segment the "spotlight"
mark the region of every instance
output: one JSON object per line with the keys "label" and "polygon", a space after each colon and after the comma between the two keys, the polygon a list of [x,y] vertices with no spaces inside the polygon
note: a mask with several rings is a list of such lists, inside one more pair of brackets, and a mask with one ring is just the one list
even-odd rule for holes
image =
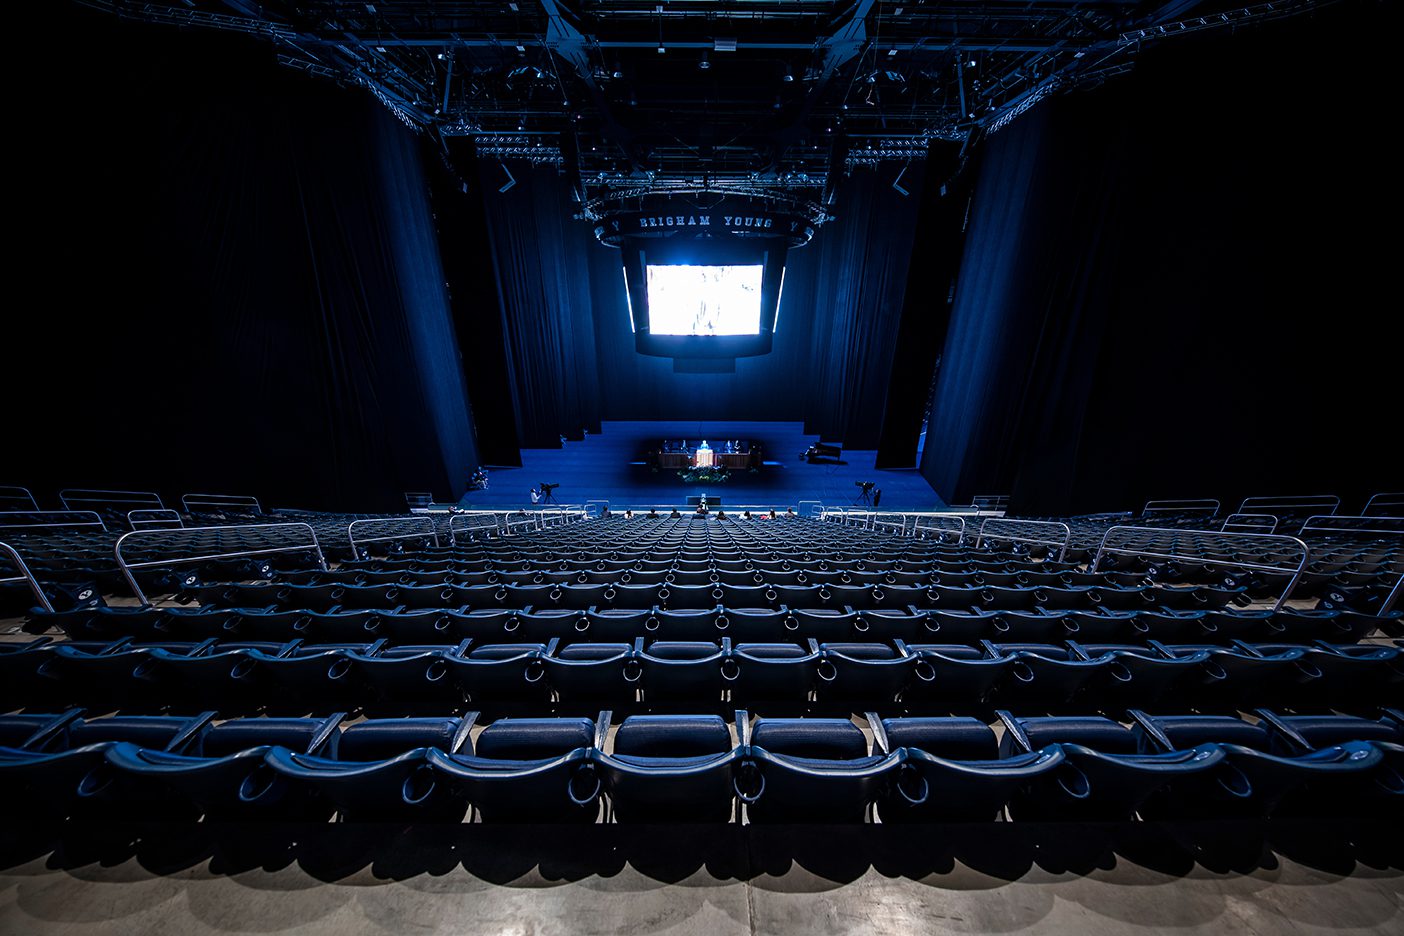
{"label": "spotlight", "polygon": [[789,66],[786,66],[783,74],[780,80],[785,83],[793,83],[794,78]]}
{"label": "spotlight", "polygon": [[447,54],[441,52],[436,55],[437,60],[441,61],[445,61],[447,58]]}
{"label": "spotlight", "polygon": [[657,53],[661,55],[666,53],[666,49],[664,45],[660,43],[657,48]]}
{"label": "spotlight", "polygon": [[710,69],[711,65],[708,57],[708,53],[704,50],[698,65],[699,69],[706,70]]}

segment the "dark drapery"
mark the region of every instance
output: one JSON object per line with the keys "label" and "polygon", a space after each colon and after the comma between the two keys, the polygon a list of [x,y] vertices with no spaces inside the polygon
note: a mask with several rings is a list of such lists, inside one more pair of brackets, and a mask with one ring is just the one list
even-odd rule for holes
{"label": "dark drapery", "polygon": [[924,422],[934,369],[946,336],[971,195],[972,172],[968,171],[962,144],[935,140],[930,146],[922,185],[900,322],[898,326],[881,435],[876,458],[877,468],[915,468],[918,438]]}
{"label": "dark drapery", "polygon": [[[1379,455],[1382,428],[1397,421],[1398,317],[1379,314],[1379,297],[1394,294],[1393,257],[1370,219],[1398,214],[1400,187],[1384,125],[1375,118],[1388,103],[1387,9],[1353,13],[1287,21],[1247,33],[1169,44],[1147,56],[1136,74],[1098,90],[1047,102],[993,138],[985,149],[922,465],[925,476],[949,503],[965,502],[972,494],[1014,492],[1016,510],[1041,513],[1137,507],[1148,498],[1287,493],[1339,493],[1355,504],[1368,490],[1397,487],[1398,471]],[[1362,62],[1362,76],[1306,74],[1300,62],[1324,56]],[[1330,112],[1344,136],[1304,132],[1303,115]]]}
{"label": "dark drapery", "polygon": [[90,109],[82,122],[56,111],[33,140],[32,185],[19,209],[29,237],[20,257],[26,288],[48,297],[26,317],[19,385],[31,388],[13,439],[25,455],[9,474],[45,489],[69,485],[250,492],[270,503],[297,507],[402,508],[405,489],[457,495],[476,456],[471,421],[416,140],[373,99],[275,66],[271,49],[250,40],[124,24],[88,10],[53,11],[72,38],[72,61],[64,73]]}
{"label": "dark drapery", "polygon": [[505,353],[511,377],[510,388],[518,439],[523,447],[559,447],[561,437],[577,438],[600,422],[590,307],[589,251],[593,237],[590,227],[574,220],[565,184],[552,167],[512,166],[517,183],[504,194],[497,190],[507,177],[499,163],[486,162],[479,166],[491,248],[496,269]]}
{"label": "dark drapery", "polygon": [[806,431],[855,449],[876,449],[881,435],[924,169],[914,164],[908,168],[900,184],[911,194],[904,195],[892,187],[901,167],[856,170],[840,182],[832,221],[824,226],[809,247],[792,252],[785,287],[802,295],[799,305],[811,314],[810,350],[807,362],[805,421]]}

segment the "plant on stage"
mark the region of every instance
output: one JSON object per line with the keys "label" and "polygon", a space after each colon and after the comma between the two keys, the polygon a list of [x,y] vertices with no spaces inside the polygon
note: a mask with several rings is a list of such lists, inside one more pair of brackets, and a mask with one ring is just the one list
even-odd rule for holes
{"label": "plant on stage", "polygon": [[713,466],[708,467],[693,467],[683,468],[678,471],[678,476],[684,483],[691,484],[708,483],[725,483],[731,472],[725,468]]}

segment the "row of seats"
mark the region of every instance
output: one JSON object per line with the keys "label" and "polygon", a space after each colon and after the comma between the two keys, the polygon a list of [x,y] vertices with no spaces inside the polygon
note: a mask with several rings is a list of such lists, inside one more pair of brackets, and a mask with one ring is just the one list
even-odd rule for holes
{"label": "row of seats", "polygon": [[873,586],[828,584],[794,585],[736,585],[721,583],[702,585],[523,584],[410,586],[388,585],[345,585],[221,584],[200,586],[185,594],[203,607],[300,609],[305,610],[355,609],[523,608],[700,610],[720,607],[866,610],[897,608],[988,610],[1199,610],[1221,608],[1236,600],[1246,603],[1243,589],[1159,587],[1046,587]]}
{"label": "row of seats", "polygon": [[509,568],[386,569],[377,571],[340,567],[329,571],[308,570],[278,574],[277,582],[291,585],[397,586],[516,584],[563,584],[706,585],[725,584],[734,586],[828,584],[878,587],[895,585],[914,586],[943,585],[961,587],[984,586],[1017,587],[1134,587],[1145,583],[1145,576],[1129,573],[1098,573],[997,568],[928,569],[908,571],[789,567],[789,563],[751,564],[750,568],[726,568],[711,564],[661,564],[661,568],[650,568],[650,563],[636,562],[621,569],[614,563],[588,563],[588,568],[513,569]]}
{"label": "row of seats", "polygon": [[874,807],[882,822],[988,820],[1005,813],[1015,821],[1355,813],[1368,809],[1392,821],[1404,813],[1404,726],[1397,711],[1375,720],[1337,716],[1287,716],[1261,711],[1257,723],[1230,717],[1131,715],[1131,727],[1103,718],[1019,718],[1000,712],[1002,735],[974,718],[868,718],[872,741],[852,720],[759,718],[736,712],[736,736],[722,717],[637,715],[624,719],[608,744],[610,718],[499,719],[471,739],[473,717],[370,720],[342,727],[343,715],[311,719],[121,716],[88,720],[73,712],[0,716],[0,788],[9,800],[80,816],[103,811],[230,817],[271,815],[461,819],[470,806],[483,821],[597,821],[603,800],[614,820],[726,822],[744,812],[750,822],[862,822]]}
{"label": "row of seats", "polygon": [[764,641],[777,639],[860,640],[867,639],[938,640],[953,643],[999,640],[1041,641],[1071,639],[1100,641],[1227,642],[1232,640],[1356,642],[1378,631],[1393,636],[1404,635],[1400,611],[1384,617],[1343,610],[1278,611],[1238,609],[1182,612],[1150,611],[1096,612],[1077,611],[993,612],[906,609],[851,611],[728,608],[684,610],[585,611],[488,609],[287,611],[259,609],[116,608],[101,606],[31,614],[26,628],[37,635],[57,629],[73,639],[108,640],[129,636],[142,641],[215,637],[267,641],[301,637],[313,642],[342,642],[384,637],[397,644],[468,639],[483,642],[561,637],[576,640],[628,641],[640,636],[694,640],[721,639]]}
{"label": "row of seats", "polygon": [[450,706],[468,700],[483,706],[505,700],[565,701],[594,698],[633,703],[641,690],[644,702],[752,700],[843,702],[960,708],[992,700],[1022,707],[1060,705],[1084,699],[1105,710],[1175,698],[1186,704],[1207,705],[1286,700],[1294,703],[1329,700],[1338,705],[1398,704],[1404,692],[1404,653],[1397,647],[1355,644],[1234,644],[1230,645],[1019,644],[818,643],[748,643],[654,640],[631,643],[528,643],[389,645],[384,641],[350,644],[222,642],[136,644],[129,638],[107,644],[74,641],[9,644],[0,656],[0,698],[35,702],[52,699],[129,705],[173,703],[250,706],[273,700],[280,704],[385,704]]}

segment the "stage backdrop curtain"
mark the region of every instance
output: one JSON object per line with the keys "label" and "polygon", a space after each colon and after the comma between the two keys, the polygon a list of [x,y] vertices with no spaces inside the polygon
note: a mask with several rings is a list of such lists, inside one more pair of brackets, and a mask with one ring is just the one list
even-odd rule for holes
{"label": "stage backdrop curtain", "polygon": [[[1380,7],[1363,21],[1341,9],[1237,34],[1190,39],[1148,52],[1135,74],[1094,91],[1046,102],[989,140],[984,152],[922,463],[923,474],[949,503],[965,503],[974,494],[1012,493],[1017,512],[1041,514],[1137,508],[1153,497],[1216,497],[1233,507],[1246,494],[1336,493],[1358,508],[1367,493],[1393,486],[1398,472],[1380,453],[1381,427],[1396,422],[1398,317],[1377,315],[1378,297],[1394,292],[1392,248],[1364,218],[1398,214],[1401,186],[1379,112],[1389,104],[1388,23],[1399,14]],[[1321,56],[1365,62],[1366,74],[1335,79],[1302,72],[1302,59]],[[1302,134],[1302,114],[1329,112],[1349,136]]]}
{"label": "stage backdrop curtain", "polygon": [[839,183],[832,211],[836,218],[822,227],[810,246],[791,252],[784,288],[795,297],[781,312],[799,313],[781,321],[780,327],[792,327],[793,320],[808,315],[810,344],[802,381],[806,401],[804,415],[805,431],[855,449],[877,449],[881,436],[922,186],[923,166],[909,166],[900,183],[910,194],[905,196],[892,187],[902,166],[856,169]]}
{"label": "stage backdrop curtain", "polygon": [[478,167],[499,294],[499,307],[518,439],[523,447],[559,447],[561,438],[580,438],[586,429],[599,426],[598,390],[590,309],[590,273],[587,254],[594,236],[589,226],[574,219],[567,188],[554,168],[513,164],[510,170],[518,182],[505,193],[497,191],[507,177],[500,163],[485,160]]}
{"label": "stage backdrop curtain", "polygon": [[[467,470],[477,461],[467,399],[415,140],[372,97],[278,67],[266,46],[247,39],[126,24],[86,9],[53,10],[71,37],[74,61],[61,78],[93,107],[85,121],[58,120],[36,138],[35,179],[18,207],[29,238],[21,270],[52,297],[26,324],[34,353],[22,355],[20,384],[37,389],[20,416],[26,478],[45,488],[68,485],[256,494],[270,506],[403,510],[405,490],[429,490],[441,497],[461,494]],[[122,144],[93,149],[94,138]]]}

